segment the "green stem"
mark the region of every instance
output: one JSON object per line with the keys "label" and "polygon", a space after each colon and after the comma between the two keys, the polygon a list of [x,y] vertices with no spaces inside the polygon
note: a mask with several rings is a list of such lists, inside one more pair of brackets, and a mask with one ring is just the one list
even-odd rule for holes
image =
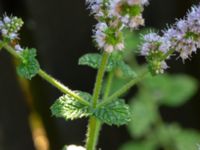
{"label": "green stem", "polygon": [[18,54],[20,53],[18,53],[9,45],[2,42],[3,44],[3,48],[8,51],[11,55],[18,59],[21,59],[21,56]]}
{"label": "green stem", "polygon": [[[88,131],[89,129],[88,134],[91,134],[86,136],[88,137],[87,139],[88,141],[87,142],[89,143],[86,148],[89,149],[95,149],[96,144],[92,144],[95,143],[97,143],[98,139],[102,124],[101,123],[99,120],[95,120],[95,118],[91,117],[93,118],[90,118],[89,122]],[[107,97],[109,96],[111,85],[114,73],[113,71],[111,72],[110,72],[108,76],[108,80],[106,84],[106,87],[105,92],[103,98],[103,100]],[[98,138],[93,138],[93,137],[97,137]],[[92,142],[89,142],[90,141]]]}
{"label": "green stem", "polygon": [[146,77],[149,73],[148,69],[144,69],[146,70],[142,71],[142,73],[140,73],[137,77],[133,79],[129,82],[126,84],[121,88],[109,97],[97,105],[97,107],[100,107],[105,105],[113,101],[117,98],[124,94],[125,93],[133,86],[139,82]]}
{"label": "green stem", "polygon": [[[97,119],[94,117],[90,117],[88,127],[87,135],[86,146],[86,150],[95,150],[97,143],[99,135],[99,134],[101,127],[101,122]],[[102,83],[104,75],[106,68],[107,62],[109,58],[109,54],[106,52],[104,52],[102,58],[100,67],[97,74],[95,85],[93,93],[92,105],[93,109],[94,107],[95,109],[98,102],[102,87]]]}
{"label": "green stem", "polygon": [[94,108],[95,108],[98,102],[99,96],[101,91],[103,78],[106,68],[107,60],[108,62],[109,54],[106,52],[104,52],[102,58],[101,64],[97,74],[97,76],[94,89],[93,94],[93,99],[92,103]]}
{"label": "green stem", "polygon": [[[90,106],[90,103],[85,100],[81,97],[79,96],[67,87],[65,86],[61,83],[49,75],[41,69],[38,71],[38,75],[44,79],[58,89],[62,92],[71,96],[75,99],[81,103],[85,105]],[[9,45],[8,44],[1,42],[2,43],[3,43],[3,48],[7,50],[10,54],[14,56],[15,58],[19,59],[23,58],[19,55],[19,53],[14,50],[16,49],[14,49]]]}
{"label": "green stem", "polygon": [[95,118],[93,117],[92,116],[89,120],[88,128],[87,137],[86,146],[86,150],[95,150],[95,148],[97,144],[100,131],[101,127],[101,122]]}
{"label": "green stem", "polygon": [[108,76],[108,80],[106,84],[105,93],[104,92],[103,100],[109,96],[110,91],[113,79],[114,73],[114,71],[111,71]]}
{"label": "green stem", "polygon": [[90,103],[85,100],[81,97],[79,96],[67,87],[65,86],[61,83],[52,77],[42,70],[40,69],[38,73],[38,75],[54,86],[62,92],[69,95],[70,96],[74,98],[80,102],[80,103],[85,105],[90,106]]}

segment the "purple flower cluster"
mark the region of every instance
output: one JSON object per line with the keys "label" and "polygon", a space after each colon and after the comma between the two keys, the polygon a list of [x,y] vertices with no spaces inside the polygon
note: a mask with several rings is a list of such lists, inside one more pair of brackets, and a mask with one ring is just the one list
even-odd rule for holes
{"label": "purple flower cluster", "polygon": [[148,0],[86,0],[86,3],[91,11],[91,14],[93,14],[97,20],[98,22],[94,30],[94,41],[95,41],[98,48],[101,49],[105,50],[106,52],[111,53],[116,50],[123,50],[124,48],[124,42],[123,38],[122,29],[126,28],[137,29],[139,25],[143,25],[144,24],[144,20],[142,16],[143,8],[143,6],[148,4]]}
{"label": "purple flower cluster", "polygon": [[[18,32],[21,28],[23,24],[23,23],[22,19],[12,16],[10,17],[9,18],[6,14],[1,21],[0,19],[0,34],[2,38],[2,40],[6,40],[13,41],[19,39]],[[17,44],[13,47],[15,48],[17,52],[21,52],[23,50],[19,44]]]}
{"label": "purple flower cluster", "polygon": [[166,59],[170,58],[171,54],[175,52],[177,52],[178,53],[180,58],[184,61],[190,58],[193,52],[196,53],[197,49],[200,48],[200,5],[192,7],[191,11],[189,11],[184,19],[179,20],[172,26],[169,29],[162,31],[162,36],[161,36],[156,33],[150,33],[144,36],[144,42],[142,46],[141,47],[141,55],[146,56],[147,60],[150,65],[150,68],[153,72],[155,74],[163,73],[166,68],[168,68],[165,61]]}
{"label": "purple flower cluster", "polygon": [[120,21],[123,25],[123,26],[127,27],[131,29],[135,29],[136,28],[140,25],[144,25],[144,20],[142,16],[143,8],[143,6],[148,4],[148,0],[111,0],[109,8],[109,15],[112,16],[113,16],[120,20]]}
{"label": "purple flower cluster", "polygon": [[18,32],[21,28],[23,24],[23,21],[20,19],[16,17],[9,17],[5,15],[1,21],[0,19],[0,32],[2,36],[3,37],[10,40],[13,40],[18,38]]}

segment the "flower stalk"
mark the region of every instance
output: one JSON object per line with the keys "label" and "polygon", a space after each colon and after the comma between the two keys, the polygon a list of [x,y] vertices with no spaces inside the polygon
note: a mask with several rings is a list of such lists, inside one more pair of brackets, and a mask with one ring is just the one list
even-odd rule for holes
{"label": "flower stalk", "polygon": [[[95,109],[98,103],[98,102],[100,95],[101,92],[103,79],[106,68],[107,63],[109,58],[109,53],[105,52],[104,51],[103,56],[101,62],[101,64],[97,74],[97,76],[93,93],[92,105],[93,109]],[[95,150],[95,148],[97,144],[98,139],[101,126],[101,122],[96,118],[92,116],[91,116],[89,120],[88,127],[87,136],[86,145],[86,149],[89,150]]]}
{"label": "flower stalk", "polygon": [[102,58],[101,64],[97,74],[97,76],[94,89],[93,93],[93,97],[92,104],[93,108],[95,108],[98,102],[98,101],[102,87],[103,76],[104,76],[105,71],[109,56],[109,53],[105,52],[104,51]]}

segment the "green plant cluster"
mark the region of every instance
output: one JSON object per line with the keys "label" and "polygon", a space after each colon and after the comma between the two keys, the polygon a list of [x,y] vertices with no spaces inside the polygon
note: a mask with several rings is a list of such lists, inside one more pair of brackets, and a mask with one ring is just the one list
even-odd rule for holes
{"label": "green plant cluster", "polygon": [[[17,50],[15,45],[12,44],[16,41],[4,37],[0,42],[0,49],[3,48],[19,60],[17,67],[17,72],[20,76],[30,80],[37,74],[64,93],[65,94],[57,99],[50,109],[54,116],[67,120],[71,120],[83,118],[89,118],[89,122],[88,129],[86,147],[87,150],[94,150],[96,146],[100,129],[102,124],[122,126],[123,125],[128,124],[128,129],[132,137],[138,140],[133,142],[132,141],[122,146],[121,150],[155,150],[161,147],[167,150],[195,150],[197,144],[200,143],[200,135],[198,132],[191,130],[182,128],[176,123],[165,123],[163,120],[159,110],[161,106],[170,107],[177,107],[184,104],[194,95],[198,88],[195,79],[185,75],[169,75],[169,74],[153,77],[147,76],[149,75],[149,71],[145,65],[139,65],[136,58],[137,52],[137,47],[140,43],[139,36],[141,33],[136,32],[132,33],[124,31],[126,36],[125,40],[126,50],[109,53],[105,51],[102,53],[91,53],[83,55],[77,63],[82,66],[87,66],[98,70],[97,76],[94,88],[93,94],[81,91],[75,91],[68,88],[46,73],[41,69],[39,63],[36,58],[36,50],[32,48],[28,48]],[[137,94],[131,100],[130,105],[126,104],[125,100],[120,98],[135,84],[137,84],[138,90]],[[134,8],[133,14],[141,11],[138,7],[138,9]],[[155,63],[155,68],[161,64]],[[152,55],[164,55],[159,53],[158,53]],[[113,33],[111,32],[111,38]],[[143,33],[147,31],[142,31]]]}
{"label": "green plant cluster", "polygon": [[[61,117],[67,119],[65,120],[71,119],[71,120],[79,118],[92,116],[95,117],[103,123],[105,123],[109,125],[116,125],[118,126],[126,124],[130,121],[131,115],[131,113],[129,107],[125,102],[124,100],[120,99],[117,98],[114,102],[98,107],[94,108],[90,106],[83,105],[76,101],[74,101],[73,97],[67,96],[69,95],[65,95],[61,97],[60,97],[51,108],[52,114],[58,117]],[[116,52],[111,55],[106,66],[106,70],[108,73],[115,72],[120,72],[120,75],[127,79],[128,78],[135,78],[133,77],[137,75],[135,73],[129,65],[124,62],[122,52]],[[100,65],[102,59],[102,55],[95,53],[93,54],[89,53],[91,54],[86,54],[79,59],[79,65],[85,65],[90,67],[94,69],[98,69]],[[81,92],[80,96],[87,100],[91,103],[92,99],[92,97],[89,93]],[[102,95],[100,102],[103,101],[104,90],[101,95]]]}

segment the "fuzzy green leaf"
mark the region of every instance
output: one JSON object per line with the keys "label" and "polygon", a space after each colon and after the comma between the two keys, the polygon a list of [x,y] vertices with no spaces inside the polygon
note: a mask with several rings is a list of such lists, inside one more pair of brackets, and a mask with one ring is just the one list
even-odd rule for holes
{"label": "fuzzy green leaf", "polygon": [[19,54],[22,56],[22,60],[17,68],[17,72],[20,76],[30,80],[33,77],[37,74],[40,68],[40,66],[36,58],[35,59],[36,55],[36,49],[32,49],[34,48],[30,49],[26,49],[24,50]]}
{"label": "fuzzy green leaf", "polygon": [[[123,54],[119,52],[114,52],[110,57],[106,66],[106,71],[109,72],[114,70],[115,68],[118,74],[118,75],[124,78],[133,77],[135,76],[135,72],[132,70],[130,66],[123,61]],[[95,53],[93,54],[86,54],[82,56],[79,60],[78,64],[81,65],[85,65],[90,67],[94,69],[98,69],[100,65],[102,57],[102,55]]]}
{"label": "fuzzy green leaf", "polygon": [[150,130],[151,130],[151,125],[152,125],[156,122],[157,116],[158,115],[156,109],[156,107],[153,101],[149,96],[144,93],[142,93],[136,97],[130,105],[131,105],[131,110],[133,110],[133,115],[131,121],[128,125],[128,128],[133,137],[140,137],[142,136]]}
{"label": "fuzzy green leaf", "polygon": [[[68,95],[63,95],[65,96],[61,96],[50,108],[53,115],[54,116],[64,118],[66,120],[72,120],[84,117],[88,117],[90,114],[90,109],[89,107],[82,104],[77,101],[72,97]],[[80,92],[77,92],[79,95],[80,96],[89,101],[91,100],[91,95],[87,93],[78,91]]]}
{"label": "fuzzy green leaf", "polygon": [[97,68],[99,67],[102,56],[99,54],[93,53],[95,54],[86,54],[82,56],[79,60],[78,64],[81,65],[85,65],[95,69],[99,69]]}
{"label": "fuzzy green leaf", "polygon": [[195,94],[197,90],[197,85],[195,79],[194,79],[191,77],[184,75],[163,75],[161,76],[153,77],[148,79],[144,81],[145,86],[148,88],[149,94],[155,98],[158,102],[164,105],[173,107],[182,105],[183,104],[189,100]]}
{"label": "fuzzy green leaf", "polygon": [[122,125],[127,124],[130,120],[131,115],[129,107],[127,104],[125,104],[124,100],[118,100],[116,101],[111,103],[105,106],[98,108],[94,111],[94,116],[100,120],[101,121],[109,125],[115,125],[119,126]]}
{"label": "fuzzy green leaf", "polygon": [[[98,69],[100,65],[102,57],[102,55],[95,53],[93,54],[86,54],[82,56],[79,60],[78,64],[81,65],[85,65],[90,67],[94,69]],[[109,60],[107,65],[106,67],[106,71],[110,71],[113,70],[114,66],[115,68],[115,63],[111,60]]]}

